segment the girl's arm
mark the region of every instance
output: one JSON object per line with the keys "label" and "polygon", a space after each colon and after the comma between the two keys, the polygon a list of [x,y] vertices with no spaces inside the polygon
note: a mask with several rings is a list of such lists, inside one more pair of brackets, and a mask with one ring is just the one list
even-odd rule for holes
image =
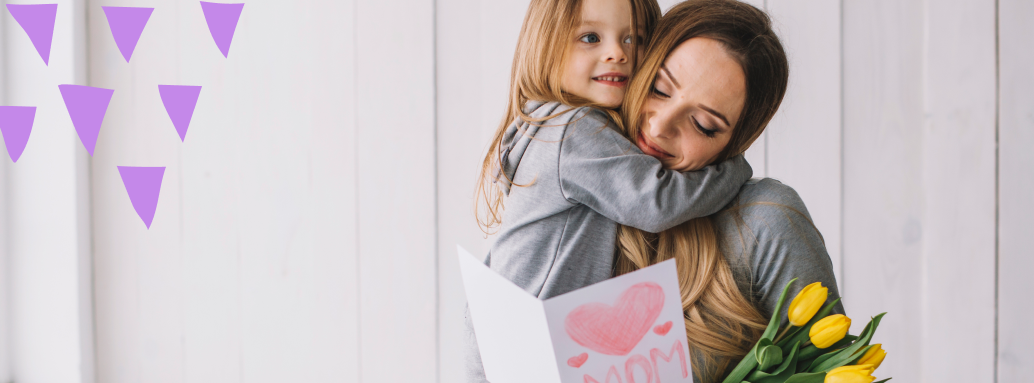
{"label": "girl's arm", "polygon": [[568,125],[560,146],[559,175],[561,191],[568,200],[583,204],[615,222],[650,232],[660,232],[689,220],[714,214],[731,201],[744,183],[752,177],[752,170],[742,155],[718,164],[685,173],[664,169],[659,160],[643,153],[625,137],[608,125],[607,117],[600,112],[585,108],[586,112],[576,113],[572,123]]}

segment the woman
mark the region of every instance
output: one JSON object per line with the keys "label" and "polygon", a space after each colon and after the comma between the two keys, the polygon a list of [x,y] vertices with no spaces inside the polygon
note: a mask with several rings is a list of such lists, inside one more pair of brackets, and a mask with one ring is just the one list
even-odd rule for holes
{"label": "woman", "polygon": [[[839,297],[831,261],[800,197],[789,187],[770,179],[748,181],[732,204],[710,217],[696,219],[655,235],[623,226],[618,237],[617,275],[672,258],[677,258],[688,339],[692,351],[695,381],[719,382],[760,336],[785,284],[797,277],[791,296],[811,282],[820,282],[830,290],[832,300]],[[765,12],[735,0],[690,0],[677,5],[663,16],[649,45],[644,61],[631,83],[623,105],[626,133],[643,152],[658,158],[668,168],[684,171],[697,169],[744,152],[762,132],[781,102],[787,86],[788,68],[785,54]],[[841,304],[833,312],[844,313]]]}

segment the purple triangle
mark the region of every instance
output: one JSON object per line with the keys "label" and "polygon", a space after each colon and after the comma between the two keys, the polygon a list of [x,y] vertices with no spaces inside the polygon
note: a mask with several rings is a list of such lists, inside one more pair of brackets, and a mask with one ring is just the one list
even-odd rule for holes
{"label": "purple triangle", "polygon": [[32,43],[46,65],[49,65],[49,59],[56,17],[57,4],[29,4],[25,5],[13,4],[7,4],[7,8],[13,17],[28,35]]}
{"label": "purple triangle", "polygon": [[107,107],[114,90],[85,86],[64,84],[66,85],[58,85],[75,129],[81,141],[88,152],[92,156]]}
{"label": "purple triangle", "polygon": [[13,162],[17,162],[23,152],[30,134],[32,127],[36,110],[37,107],[0,106],[0,132],[2,134],[7,151]]}
{"label": "purple triangle", "polygon": [[201,90],[202,86],[162,85],[158,85],[160,96],[168,114],[173,124],[181,139],[181,142],[185,140],[185,136]]}
{"label": "purple triangle", "polygon": [[201,1],[200,3],[212,36],[224,57],[228,57],[228,53],[232,40],[244,3],[226,4]]}
{"label": "purple triangle", "polygon": [[102,8],[108,20],[109,26],[117,46],[128,64],[142,32],[154,8],[124,7],[118,7],[104,6]]}
{"label": "purple triangle", "polygon": [[162,183],[165,167],[143,167],[117,166],[132,204],[136,212],[143,221],[148,229],[150,226],[154,217]]}

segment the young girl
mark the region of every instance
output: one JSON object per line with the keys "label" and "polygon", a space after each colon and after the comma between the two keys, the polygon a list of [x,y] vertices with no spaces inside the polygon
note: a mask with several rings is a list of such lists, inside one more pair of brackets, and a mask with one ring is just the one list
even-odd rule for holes
{"label": "young girl", "polygon": [[[692,172],[681,173],[664,169],[659,160],[644,153],[621,134],[620,117],[613,109],[620,106],[644,37],[661,16],[656,0],[532,0],[523,24],[513,63],[509,106],[482,165],[477,197],[488,209],[477,217],[484,230],[502,224],[486,261],[491,268],[542,300],[610,278],[613,272],[617,226],[621,224],[652,232],[662,231],[691,219],[711,215],[730,202],[753,173],[742,156]],[[467,317],[467,382],[486,382],[469,311]],[[646,144],[653,151],[664,156],[663,150]],[[506,197],[506,214],[502,216],[504,193]]]}

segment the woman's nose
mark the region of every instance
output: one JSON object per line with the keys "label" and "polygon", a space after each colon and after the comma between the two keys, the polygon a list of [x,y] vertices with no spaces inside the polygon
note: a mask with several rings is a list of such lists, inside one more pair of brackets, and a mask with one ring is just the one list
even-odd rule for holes
{"label": "woman's nose", "polygon": [[654,111],[649,118],[649,126],[647,129],[651,136],[659,138],[674,138],[677,134],[677,129],[674,128],[671,114],[663,111]]}

